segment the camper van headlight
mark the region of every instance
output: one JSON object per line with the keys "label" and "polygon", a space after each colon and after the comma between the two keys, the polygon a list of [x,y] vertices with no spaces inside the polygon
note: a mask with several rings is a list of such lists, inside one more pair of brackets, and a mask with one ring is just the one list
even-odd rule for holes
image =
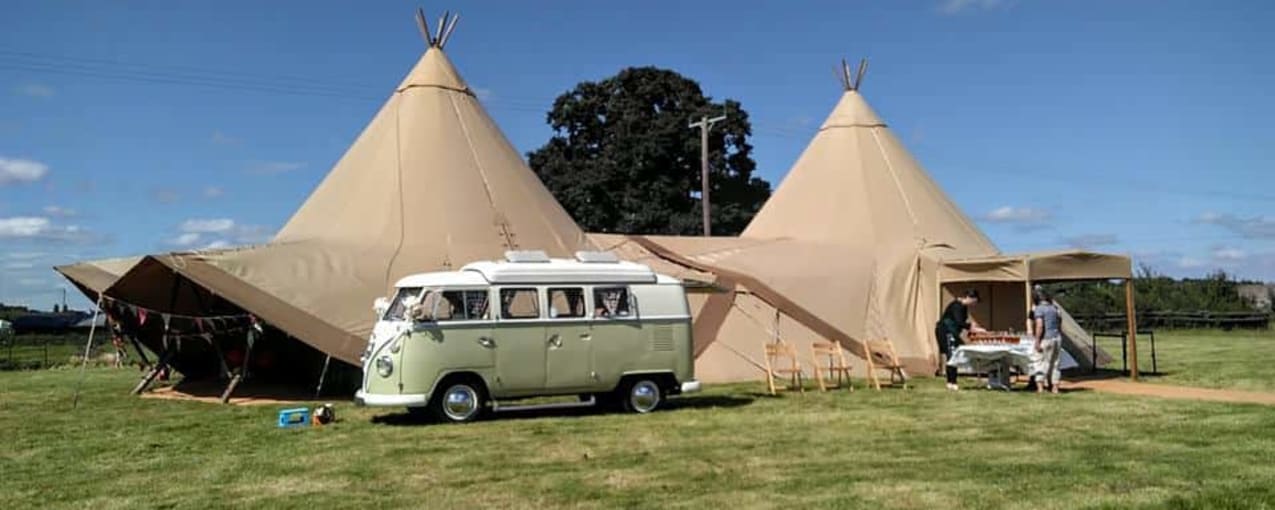
{"label": "camper van headlight", "polygon": [[393,363],[389,356],[381,356],[376,361],[376,369],[378,374],[382,377],[389,377],[393,371]]}

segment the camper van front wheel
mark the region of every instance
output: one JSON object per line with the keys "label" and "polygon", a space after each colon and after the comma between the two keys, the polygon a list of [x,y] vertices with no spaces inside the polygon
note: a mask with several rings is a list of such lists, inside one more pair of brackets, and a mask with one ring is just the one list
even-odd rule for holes
{"label": "camper van front wheel", "polygon": [[642,414],[652,412],[660,406],[663,400],[663,392],[659,384],[651,379],[635,379],[625,393],[624,407],[626,411]]}
{"label": "camper van front wheel", "polygon": [[450,422],[467,422],[476,420],[481,417],[487,401],[485,389],[482,385],[467,379],[448,381],[447,384],[441,386],[444,390],[434,396],[430,406],[433,415],[441,421]]}

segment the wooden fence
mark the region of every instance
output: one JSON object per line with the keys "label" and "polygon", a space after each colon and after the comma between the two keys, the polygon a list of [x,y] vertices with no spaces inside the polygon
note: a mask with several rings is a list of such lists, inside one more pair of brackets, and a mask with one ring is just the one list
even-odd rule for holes
{"label": "wooden fence", "polygon": [[[1146,311],[1137,313],[1138,328],[1163,329],[1266,329],[1270,327],[1271,314],[1259,312],[1187,312],[1165,311]],[[1074,319],[1089,331],[1122,331],[1126,329],[1124,313],[1106,313],[1094,314],[1072,315]]]}

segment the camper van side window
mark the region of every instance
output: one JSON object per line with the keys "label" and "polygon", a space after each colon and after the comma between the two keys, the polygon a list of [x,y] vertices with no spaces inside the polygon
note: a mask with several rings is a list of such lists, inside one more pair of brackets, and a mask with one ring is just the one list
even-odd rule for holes
{"label": "camper van side window", "polygon": [[548,291],[549,317],[561,319],[572,318],[585,318],[585,294],[583,288],[550,288]]}
{"label": "camper van side window", "polygon": [[624,318],[631,317],[634,312],[628,288],[624,287],[599,287],[594,289],[594,318]]}
{"label": "camper van side window", "polygon": [[538,302],[538,291],[534,288],[500,289],[501,318],[510,319],[533,319],[539,317]]}
{"label": "camper van side window", "polygon": [[466,315],[466,320],[483,320],[488,318],[488,291],[483,290],[479,291],[465,291],[464,296]]}

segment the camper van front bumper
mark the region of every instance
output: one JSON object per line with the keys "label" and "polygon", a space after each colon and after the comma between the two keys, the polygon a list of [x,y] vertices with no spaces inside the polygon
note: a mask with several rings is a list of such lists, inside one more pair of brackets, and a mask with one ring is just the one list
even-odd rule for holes
{"label": "camper van front bumper", "polygon": [[358,390],[355,395],[354,402],[356,406],[387,407],[415,407],[428,405],[428,396],[421,394],[405,394],[401,395],[381,394],[374,394],[366,393],[362,390]]}
{"label": "camper van front bumper", "polygon": [[696,380],[691,380],[681,384],[681,393],[685,394],[690,393],[698,393],[701,389],[701,383]]}

